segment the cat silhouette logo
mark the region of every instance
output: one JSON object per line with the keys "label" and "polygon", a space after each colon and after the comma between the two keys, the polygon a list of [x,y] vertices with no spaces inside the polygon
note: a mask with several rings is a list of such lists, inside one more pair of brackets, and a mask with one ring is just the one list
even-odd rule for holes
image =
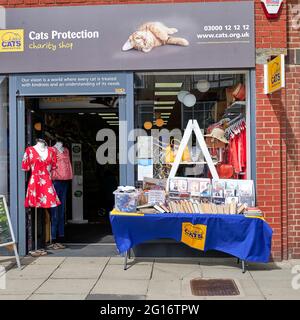
{"label": "cat silhouette logo", "polygon": [[14,30],[0,30],[0,52],[23,52],[24,50],[24,30],[22,29],[16,29]]}
{"label": "cat silhouette logo", "polygon": [[182,242],[193,248],[200,250],[204,250],[205,246],[207,227],[208,226],[200,224],[193,225],[193,224],[188,222],[184,222],[183,224],[182,222],[182,231],[181,242]]}

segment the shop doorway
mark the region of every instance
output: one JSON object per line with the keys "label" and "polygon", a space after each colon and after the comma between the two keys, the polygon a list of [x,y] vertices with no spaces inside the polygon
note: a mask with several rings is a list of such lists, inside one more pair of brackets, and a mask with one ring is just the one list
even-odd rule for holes
{"label": "shop doorway", "polygon": [[[120,174],[118,157],[119,143],[119,123],[120,119],[119,108],[119,96],[59,96],[55,97],[25,97],[25,142],[26,146],[34,145],[39,138],[45,140],[49,146],[53,146],[58,142],[62,142],[64,147],[68,149],[73,171],[73,178],[67,181],[67,193],[65,201],[65,233],[64,242],[69,245],[80,244],[114,243],[109,218],[109,213],[113,208],[114,203],[113,192],[120,183]],[[101,164],[97,155],[97,149],[104,143],[96,140],[99,131],[109,129],[115,135],[115,163]],[[40,216],[39,227],[40,244],[51,241],[50,225],[51,221],[51,210],[45,210]],[[29,226],[28,243],[29,248],[33,235]],[[79,149],[81,157],[76,156]],[[27,224],[33,224],[32,218]]]}

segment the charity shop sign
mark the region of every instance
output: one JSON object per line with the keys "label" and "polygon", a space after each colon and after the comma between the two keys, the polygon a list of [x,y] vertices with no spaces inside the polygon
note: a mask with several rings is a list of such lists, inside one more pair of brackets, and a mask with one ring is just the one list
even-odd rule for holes
{"label": "charity shop sign", "polygon": [[280,89],[285,87],[285,59],[284,54],[281,54],[264,65],[264,92],[265,94],[269,94],[274,92]]}

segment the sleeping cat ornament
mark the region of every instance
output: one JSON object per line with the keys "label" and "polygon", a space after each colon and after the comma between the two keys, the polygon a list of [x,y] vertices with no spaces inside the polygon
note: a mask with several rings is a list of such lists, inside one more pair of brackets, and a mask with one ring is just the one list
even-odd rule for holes
{"label": "sleeping cat ornament", "polygon": [[123,51],[127,51],[133,49],[135,49],[146,53],[150,52],[153,48],[168,44],[173,45],[188,46],[189,42],[183,38],[170,36],[178,31],[176,28],[168,28],[163,24],[159,22],[149,22],[140,26],[137,31],[130,35],[127,41],[124,45],[122,49]]}

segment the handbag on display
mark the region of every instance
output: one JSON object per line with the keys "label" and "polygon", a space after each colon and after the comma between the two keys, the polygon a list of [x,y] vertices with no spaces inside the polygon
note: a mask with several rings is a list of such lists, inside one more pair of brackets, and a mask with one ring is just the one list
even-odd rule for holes
{"label": "handbag on display", "polygon": [[227,164],[221,163],[216,166],[217,173],[218,171],[219,178],[224,179],[229,179],[233,177],[234,173],[234,169],[232,165],[231,164]]}

